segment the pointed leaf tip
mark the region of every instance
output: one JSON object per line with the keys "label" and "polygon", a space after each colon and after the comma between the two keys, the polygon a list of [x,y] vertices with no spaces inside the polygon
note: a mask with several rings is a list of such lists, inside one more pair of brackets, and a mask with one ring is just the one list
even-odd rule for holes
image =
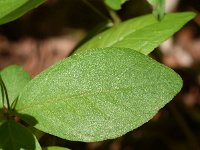
{"label": "pointed leaf tip", "polygon": [[163,42],[183,27],[184,23],[185,24],[193,18],[194,18],[195,14],[196,13],[190,12],[183,12],[181,13],[174,13],[166,14],[164,18],[160,21],[157,21],[153,15],[152,14],[139,17],[131,19],[121,23],[118,25],[99,34],[95,36],[90,40],[77,49],[74,53],[74,54],[93,48],[117,47],[131,48],[144,54],[147,55],[151,52]]}

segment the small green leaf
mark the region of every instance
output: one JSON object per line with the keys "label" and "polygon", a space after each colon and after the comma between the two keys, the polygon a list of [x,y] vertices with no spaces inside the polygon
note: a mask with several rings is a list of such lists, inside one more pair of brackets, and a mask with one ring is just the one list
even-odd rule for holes
{"label": "small green leaf", "polygon": [[44,0],[0,0],[0,24],[3,24],[14,20],[25,14],[25,13],[38,6],[44,2],[46,1]]}
{"label": "small green leaf", "polygon": [[[11,65],[2,70],[0,73],[1,76],[7,89],[8,95],[10,101],[10,105],[18,97],[19,93],[31,79],[31,76],[26,72],[20,66],[16,65]],[[2,108],[2,93],[0,89],[0,108]]]}
{"label": "small green leaf", "polygon": [[31,133],[31,132],[21,125],[15,122],[10,120],[3,123],[1,123],[0,128],[0,148],[2,148],[4,150],[41,150],[41,148],[36,138]]}
{"label": "small green leaf", "polygon": [[115,47],[120,47],[131,48],[142,53],[147,55],[148,54],[153,51],[153,49],[157,47],[171,36],[181,28],[181,27],[195,16],[195,14],[191,12],[187,12],[183,13],[177,13],[167,14],[162,21],[158,21],[152,16],[154,15],[148,15],[132,19],[124,22],[104,32],[99,34],[83,45],[76,50],[75,53],[89,49],[94,48]]}
{"label": "small green leaf", "polygon": [[155,17],[159,20],[163,19],[163,18],[165,14],[165,0],[147,0],[153,7],[153,13]]}
{"label": "small green leaf", "polygon": [[[182,80],[174,71],[162,65],[145,55],[131,49],[121,48],[105,48],[103,49],[92,49],[82,53],[74,55],[54,65],[33,79],[22,92],[19,97],[19,101],[16,107],[17,112],[23,114],[28,114],[37,119],[38,122],[35,127],[42,131],[70,140],[79,141],[97,141],[115,138],[120,136],[140,126],[152,118],[157,112],[161,108],[173,98],[180,90],[182,86]],[[19,116],[30,124],[32,123],[29,119]]]}
{"label": "small green leaf", "polygon": [[125,0],[104,0],[106,5],[113,9],[114,10],[120,10],[121,9],[121,5],[127,1]]}
{"label": "small green leaf", "polygon": [[71,150],[63,147],[52,146],[50,147],[43,148],[43,150]]}

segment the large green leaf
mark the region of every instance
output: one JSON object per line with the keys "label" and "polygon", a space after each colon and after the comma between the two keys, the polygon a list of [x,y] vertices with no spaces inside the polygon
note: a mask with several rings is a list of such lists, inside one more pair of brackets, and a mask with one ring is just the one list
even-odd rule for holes
{"label": "large green leaf", "polygon": [[1,148],[4,150],[41,150],[41,148],[36,138],[31,133],[31,132],[21,125],[15,122],[10,120],[11,121],[6,121],[0,125],[0,150]]}
{"label": "large green leaf", "polygon": [[[9,101],[10,99],[10,105],[18,97],[19,93],[31,79],[31,77],[28,73],[23,70],[23,68],[17,65],[11,65],[2,70],[0,73],[1,76],[7,89],[8,95]],[[2,93],[0,89],[0,108],[2,108]],[[5,97],[4,98],[5,100]]]}
{"label": "large green leaf", "polygon": [[46,0],[0,0],[0,24],[3,24],[11,21],[16,19],[24,14],[30,10],[38,6],[44,2]]}
{"label": "large green leaf", "polygon": [[[154,116],[158,110],[171,100],[175,94],[180,91],[182,84],[181,78],[172,70],[162,65],[145,55],[131,49],[121,48],[105,48],[103,49],[94,49],[78,54],[72,56],[60,62],[46,70],[31,81],[29,83],[20,95],[16,110],[22,114],[28,114],[37,119],[38,123],[35,127],[43,131],[69,140],[82,141],[96,141],[115,138],[142,125]],[[30,123],[28,118],[21,116],[21,118]]]}
{"label": "large green leaf", "polygon": [[131,48],[140,52],[144,54],[149,54],[154,48],[158,47],[161,43],[167,39],[180,29],[185,23],[192,19],[195,15],[194,13],[190,12],[186,12],[184,13],[179,13],[167,14],[162,21],[157,21],[157,19],[152,15],[148,15],[132,19],[124,22],[104,32],[99,34],[83,45],[78,49],[75,52],[75,53],[92,48],[116,47],[120,47]]}

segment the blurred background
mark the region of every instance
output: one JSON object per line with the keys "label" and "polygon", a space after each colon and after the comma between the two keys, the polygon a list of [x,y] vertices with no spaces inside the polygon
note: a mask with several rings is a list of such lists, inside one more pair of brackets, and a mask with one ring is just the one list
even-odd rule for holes
{"label": "blurred background", "polygon": [[[55,145],[71,148],[73,150],[144,150],[148,149],[159,150],[200,150],[200,12],[200,0],[166,0],[167,3],[166,8],[167,12],[173,12],[192,11],[197,13],[197,17],[186,25],[170,39],[165,42],[151,54],[152,57],[172,68],[183,78],[184,84],[182,91],[151,120],[139,128],[117,139],[94,143],[73,142],[64,140],[47,134],[43,135],[39,140],[42,146]],[[51,65],[68,56],[81,41],[85,41],[97,33],[102,31],[109,27],[111,18],[111,14],[105,6],[102,0],[49,0],[41,6],[25,15],[19,19],[10,23],[0,26],[0,70],[11,64],[19,64],[34,77],[36,75]],[[117,11],[116,14],[122,21],[134,17],[146,14],[152,12],[151,7],[145,0],[128,0],[123,6],[121,10]]]}

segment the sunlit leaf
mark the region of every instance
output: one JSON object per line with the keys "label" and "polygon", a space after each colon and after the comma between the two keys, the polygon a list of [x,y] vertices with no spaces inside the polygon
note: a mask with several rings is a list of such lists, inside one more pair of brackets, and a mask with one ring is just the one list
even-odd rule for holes
{"label": "sunlit leaf", "polygon": [[14,20],[21,16],[27,12],[43,3],[46,0],[0,0],[0,24],[3,24]]}
{"label": "sunlit leaf", "polygon": [[[9,101],[10,99],[10,104],[12,104],[13,101],[16,100],[19,94],[19,93],[31,79],[31,77],[28,73],[23,70],[23,68],[17,65],[11,65],[2,70],[0,73],[1,76],[7,89]],[[2,108],[2,93],[0,89],[0,108]],[[4,98],[5,100],[5,97]]]}
{"label": "sunlit leaf", "polygon": [[117,47],[120,47],[131,48],[142,53],[147,55],[151,52],[163,42],[166,40],[181,28],[181,27],[195,16],[195,14],[191,12],[186,12],[182,13],[177,13],[167,14],[162,21],[157,21],[153,15],[148,15],[132,19],[124,22],[104,32],[97,35],[83,45],[74,52],[74,53],[78,53],[85,50],[93,48]]}
{"label": "sunlit leaf", "polygon": [[51,146],[49,147],[43,148],[43,150],[71,150],[63,147]]}
{"label": "sunlit leaf", "polygon": [[[149,120],[167,103],[180,91],[182,84],[181,78],[172,70],[162,65],[145,55],[131,49],[121,48],[106,48],[102,49],[92,49],[85,52],[74,55],[54,65],[30,81],[19,97],[19,101],[16,107],[17,111],[22,114],[28,114],[37,119],[38,122],[35,127],[43,131],[65,139],[79,141],[97,141],[115,138],[120,136],[140,126]],[[19,116],[30,124],[32,123],[25,117]]]}
{"label": "sunlit leaf", "polygon": [[121,9],[121,5],[125,2],[127,1],[125,0],[104,0],[106,5],[113,9],[113,10],[117,10]]}

